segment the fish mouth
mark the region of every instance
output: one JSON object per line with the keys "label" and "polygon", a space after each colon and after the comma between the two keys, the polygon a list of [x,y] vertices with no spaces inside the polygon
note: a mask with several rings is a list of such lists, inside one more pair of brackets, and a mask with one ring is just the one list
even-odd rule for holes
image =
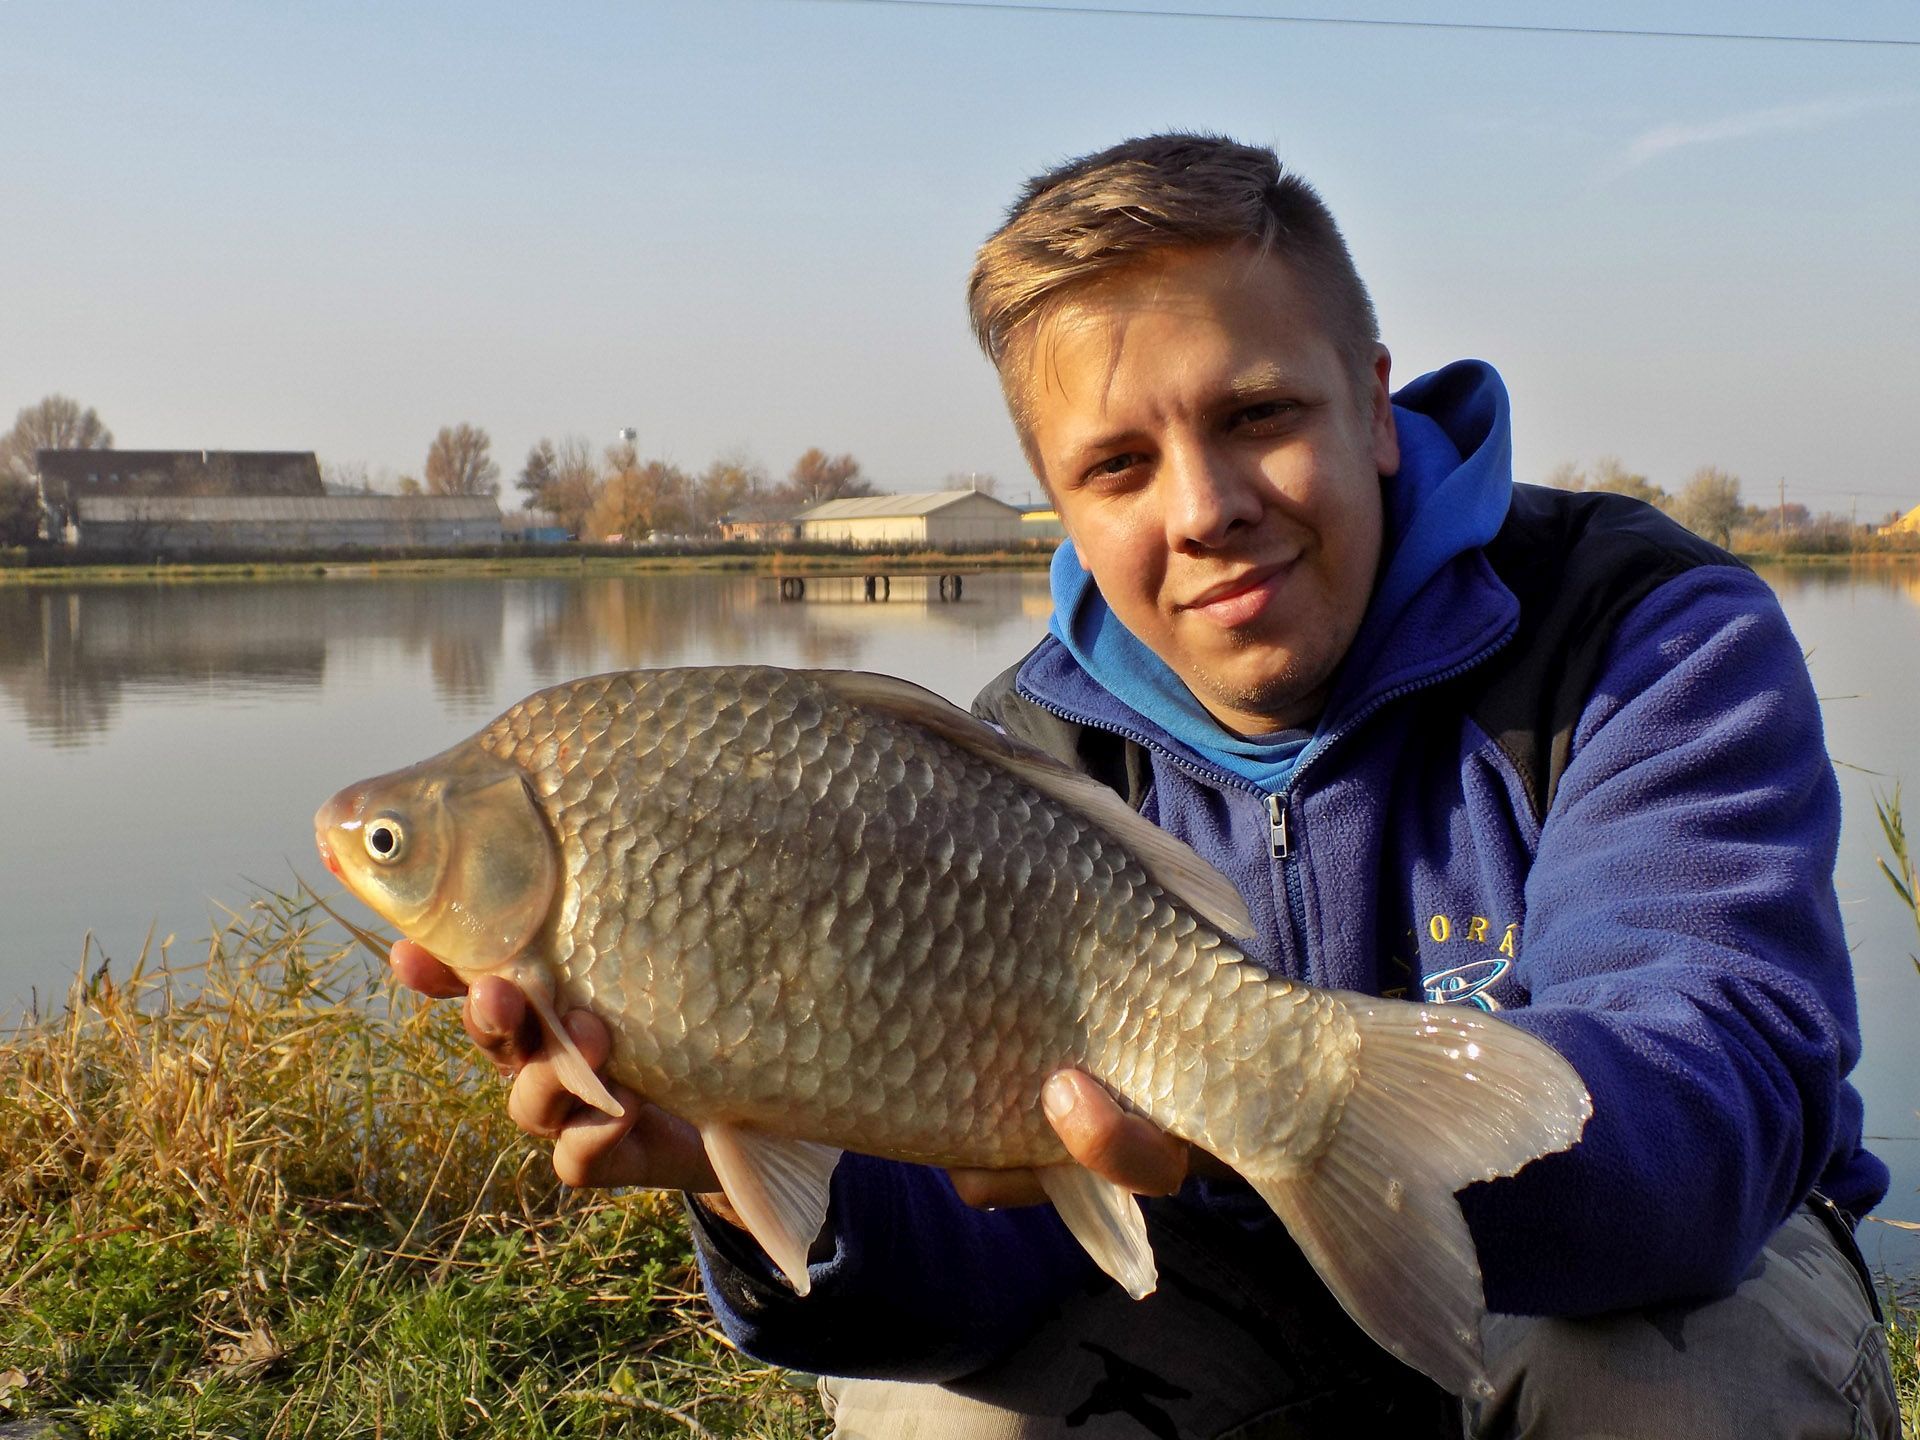
{"label": "fish mouth", "polygon": [[321,859],[329,872],[344,883],[347,878],[334,852],[332,837],[336,832],[357,830],[361,824],[362,797],[357,790],[343,790],[332,797],[319,808],[314,819],[316,844]]}

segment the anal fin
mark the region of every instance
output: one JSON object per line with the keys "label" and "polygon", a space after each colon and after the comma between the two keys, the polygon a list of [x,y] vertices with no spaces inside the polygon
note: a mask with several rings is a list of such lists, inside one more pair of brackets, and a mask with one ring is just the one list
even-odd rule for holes
{"label": "anal fin", "polygon": [[807,1253],[826,1220],[831,1175],[842,1152],[839,1148],[803,1140],[776,1136],[717,1121],[701,1127],[703,1143],[724,1192],[746,1228],[801,1296],[810,1292]]}
{"label": "anal fin", "polygon": [[1035,1173],[1066,1226],[1097,1264],[1135,1299],[1142,1299],[1157,1287],[1157,1271],[1142,1212],[1133,1193],[1077,1164],[1043,1166]]}

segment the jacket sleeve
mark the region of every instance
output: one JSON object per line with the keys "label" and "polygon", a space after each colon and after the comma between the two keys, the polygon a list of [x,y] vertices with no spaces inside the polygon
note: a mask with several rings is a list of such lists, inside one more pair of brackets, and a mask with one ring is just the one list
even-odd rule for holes
{"label": "jacket sleeve", "polygon": [[1770,590],[1744,569],[1703,566],[1655,590],[1623,621],[1573,736],[1570,756],[1528,879],[1517,975],[1530,1000],[1504,1017],[1548,1040],[1577,1066],[1595,1107],[1581,1144],[1461,1197],[1481,1255],[1489,1305],[1496,1310],[1571,1315],[1732,1291],[1770,1234],[1819,1180],[1837,1145],[1857,1142],[1858,1100],[1842,1082],[1859,1055],[1852,975],[1833,886],[1840,804],[1812,685],[1799,648]]}
{"label": "jacket sleeve", "polygon": [[799,1298],[749,1237],[694,1205],[689,1207],[703,1278],[723,1329],[743,1350],[773,1363],[818,1373],[940,1382],[976,1371],[1030,1335],[1061,1300],[1097,1274],[1049,1205],[981,1212],[960,1201],[943,1171],[847,1153],[833,1176],[828,1222],[810,1260],[811,1293]]}

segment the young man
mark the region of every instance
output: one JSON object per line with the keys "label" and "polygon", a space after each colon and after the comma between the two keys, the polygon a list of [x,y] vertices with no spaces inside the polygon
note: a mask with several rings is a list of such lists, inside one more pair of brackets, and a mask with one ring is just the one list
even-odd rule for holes
{"label": "young man", "polygon": [[[1055,560],[1053,633],[977,704],[995,722],[1104,780],[1225,872],[1255,915],[1254,960],[1312,984],[1494,1009],[1558,1047],[1592,1091],[1594,1114],[1578,1147],[1461,1195],[1494,1313],[1483,1336],[1494,1393],[1463,1406],[1387,1357],[1352,1326],[1247,1188],[1070,1072],[1048,1083],[1047,1110],[1077,1160],[1145,1195],[1162,1287],[1137,1303],[1099,1276],[1045,1208],[1031,1174],[941,1173],[847,1156],[806,1299],[796,1298],[710,1196],[692,1210],[715,1307],[743,1346],[774,1361],[849,1379],[827,1384],[839,1433],[854,1436],[1344,1434],[1376,1422],[1402,1433],[1685,1435],[1881,1433],[1897,1430],[1883,1333],[1849,1230],[1886,1188],[1886,1170],[1861,1148],[1854,995],[1831,882],[1839,804],[1805,667],[1769,590],[1740,564],[1631,502],[1512,485],[1504,388],[1489,367],[1466,361],[1391,395],[1372,307],[1330,215],[1270,152],[1209,138],[1135,140],[1038,177],[979,255],[970,290],[976,333],[998,369],[1025,448],[1071,538]],[[517,994],[489,985],[469,1000],[475,1039],[518,1074],[509,1108],[523,1128],[556,1138],[555,1167],[568,1183],[717,1187],[691,1132],[630,1095],[625,1121],[576,1110],[527,1043]],[[413,946],[395,964],[422,988],[454,988]],[[597,1061],[605,1035],[580,1015],[575,1036]]]}

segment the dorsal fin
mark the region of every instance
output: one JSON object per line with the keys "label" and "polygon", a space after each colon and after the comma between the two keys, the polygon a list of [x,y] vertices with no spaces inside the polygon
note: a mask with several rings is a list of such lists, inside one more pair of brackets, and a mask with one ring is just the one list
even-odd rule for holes
{"label": "dorsal fin", "polygon": [[1028,785],[1087,818],[1124,846],[1156,883],[1228,937],[1245,939],[1254,929],[1245,902],[1229,881],[1182,841],[1141,817],[1107,786],[1065,766],[1052,757],[1001,732],[930,691],[895,677],[866,672],[816,670],[807,673],[851,703],[884,711],[928,731],[993,764],[1012,772]]}

